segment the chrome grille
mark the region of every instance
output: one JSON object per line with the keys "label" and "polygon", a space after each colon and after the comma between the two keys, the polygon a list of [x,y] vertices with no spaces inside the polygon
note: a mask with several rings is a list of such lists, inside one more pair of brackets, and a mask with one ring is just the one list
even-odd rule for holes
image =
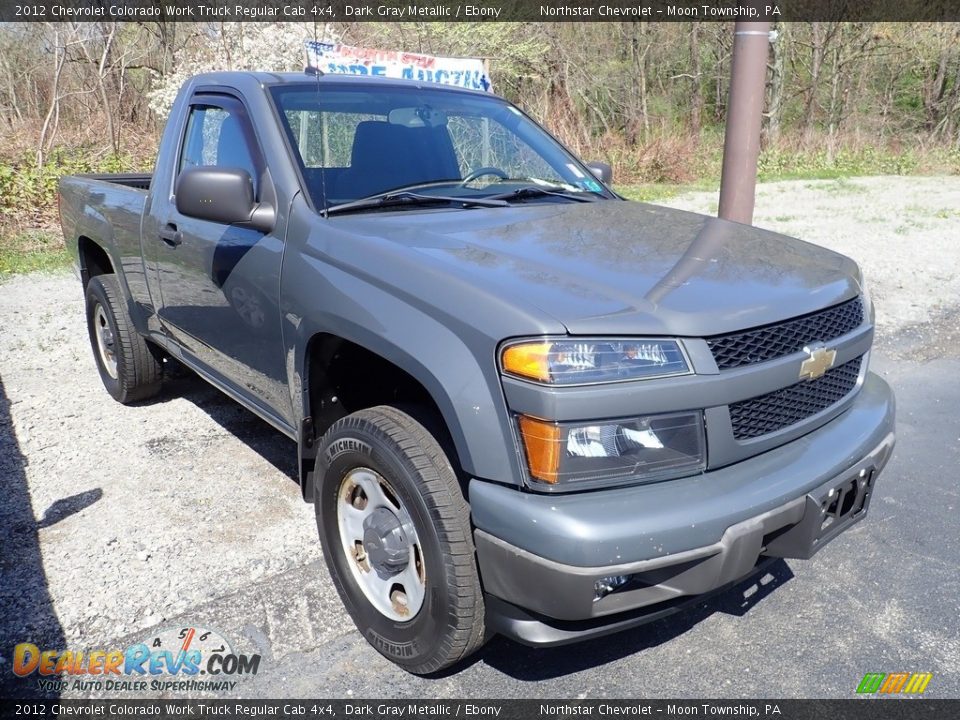
{"label": "chrome grille", "polygon": [[770,325],[763,326],[740,332],[711,337],[706,339],[719,368],[723,370],[766,361],[799,351],[811,343],[830,341],[855,329],[863,323],[864,317],[863,301],[859,297],[831,308]]}
{"label": "chrome grille", "polygon": [[828,371],[821,377],[812,381],[804,381],[776,391],[729,405],[734,438],[739,441],[762,436],[790,426],[822,411],[837,403],[854,389],[860,372],[862,356]]}

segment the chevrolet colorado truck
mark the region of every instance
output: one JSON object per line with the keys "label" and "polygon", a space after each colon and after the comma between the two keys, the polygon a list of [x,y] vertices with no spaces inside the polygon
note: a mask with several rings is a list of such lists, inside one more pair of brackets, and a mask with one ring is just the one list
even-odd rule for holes
{"label": "chevrolet colorado truck", "polygon": [[494,95],[437,85],[372,77],[226,72],[195,76],[182,87],[166,125],[153,175],[74,176],[60,180],[60,222],[84,287],[90,343],[106,391],[123,404],[157,395],[168,358],[183,364],[297,442],[303,498],[314,505],[322,548],[333,583],[360,632],[380,653],[413,673],[430,673],[460,661],[496,632],[531,645],[555,645],[610,633],[659,618],[750,575],[774,558],[807,558],[866,515],[875,484],[894,447],[894,399],[888,384],[868,370],[875,314],[857,264],[833,251],[746,225],[623,199],[609,188],[610,166],[583,163],[517,107]]}

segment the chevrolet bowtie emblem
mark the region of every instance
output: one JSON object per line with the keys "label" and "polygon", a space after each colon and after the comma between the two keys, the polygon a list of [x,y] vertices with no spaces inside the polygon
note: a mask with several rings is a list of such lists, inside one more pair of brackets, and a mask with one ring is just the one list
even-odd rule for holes
{"label": "chevrolet bowtie emblem", "polygon": [[813,348],[807,347],[803,348],[810,356],[801,363],[799,378],[802,380],[811,380],[816,379],[824,375],[829,368],[833,367],[836,357],[836,351],[821,346]]}

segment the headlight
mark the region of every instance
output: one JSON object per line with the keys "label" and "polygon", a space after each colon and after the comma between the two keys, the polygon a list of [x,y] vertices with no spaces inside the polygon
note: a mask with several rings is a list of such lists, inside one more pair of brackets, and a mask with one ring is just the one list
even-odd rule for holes
{"label": "headlight", "polygon": [[678,342],[671,340],[655,340],[581,339],[577,338],[524,342],[508,345],[501,352],[501,368],[505,373],[548,384],[568,385],[625,381],[690,373],[689,367]]}
{"label": "headlight", "polygon": [[556,423],[521,415],[518,419],[519,431],[526,457],[530,478],[551,485],[585,486],[642,480],[659,480],[702,472],[705,468],[703,419],[700,412],[682,412],[619,420],[570,423]]}

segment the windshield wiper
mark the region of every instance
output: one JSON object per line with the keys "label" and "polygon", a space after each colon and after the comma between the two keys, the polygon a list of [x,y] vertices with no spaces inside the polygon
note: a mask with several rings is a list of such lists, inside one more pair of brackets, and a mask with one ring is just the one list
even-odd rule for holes
{"label": "windshield wiper", "polygon": [[576,193],[558,189],[552,189],[536,186],[527,186],[499,194],[489,196],[485,199],[493,200],[512,201],[535,197],[550,196],[554,196],[572,200],[579,202],[593,202],[598,199],[598,196],[584,193]]}
{"label": "windshield wiper", "polygon": [[436,204],[460,204],[464,207],[503,207],[508,204],[505,200],[496,198],[481,198],[427,195],[404,191],[374,196],[332,206],[326,209],[326,215],[388,207],[421,206]]}

